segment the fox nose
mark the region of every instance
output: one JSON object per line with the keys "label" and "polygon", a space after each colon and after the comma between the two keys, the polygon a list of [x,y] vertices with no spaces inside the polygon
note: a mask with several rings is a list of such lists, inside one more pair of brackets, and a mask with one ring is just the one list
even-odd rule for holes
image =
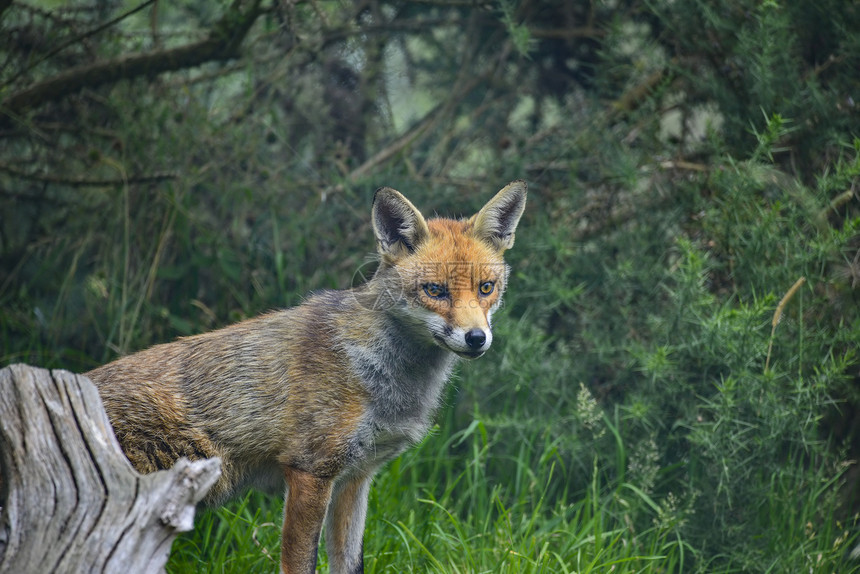
{"label": "fox nose", "polygon": [[470,349],[475,350],[482,348],[486,341],[487,337],[483,330],[475,328],[466,332],[464,337],[467,345]]}

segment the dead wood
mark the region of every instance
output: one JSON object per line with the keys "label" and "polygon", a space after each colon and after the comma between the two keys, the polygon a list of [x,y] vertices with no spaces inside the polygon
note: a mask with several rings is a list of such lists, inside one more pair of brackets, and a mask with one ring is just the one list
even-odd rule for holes
{"label": "dead wood", "polygon": [[0,370],[0,544],[0,572],[50,572],[54,573],[103,572],[163,572],[171,544],[177,533],[192,529],[195,506],[220,475],[220,460],[212,459],[190,462],[182,458],[172,469],[148,475],[138,474],[124,456],[116,440],[94,384],[84,376],[60,370],[49,371],[24,365],[13,365]]}

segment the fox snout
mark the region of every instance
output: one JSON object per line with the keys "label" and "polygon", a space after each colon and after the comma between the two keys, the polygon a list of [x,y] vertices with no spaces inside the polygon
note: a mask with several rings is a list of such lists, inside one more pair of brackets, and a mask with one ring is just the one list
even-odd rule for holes
{"label": "fox snout", "polygon": [[492,342],[492,333],[489,328],[474,327],[469,329],[455,328],[451,328],[443,329],[442,333],[434,333],[436,342],[442,346],[462,357],[469,359],[475,359],[483,355],[489,348]]}

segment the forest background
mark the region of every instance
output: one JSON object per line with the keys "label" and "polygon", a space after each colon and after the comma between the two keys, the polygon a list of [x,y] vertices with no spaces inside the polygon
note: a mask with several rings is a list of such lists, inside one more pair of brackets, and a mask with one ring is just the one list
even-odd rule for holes
{"label": "forest background", "polygon": [[[117,356],[300,302],[310,289],[348,287],[373,269],[369,208],[375,187],[397,187],[426,213],[469,215],[511,179],[529,182],[530,201],[508,260],[514,268],[492,351],[481,360],[461,365],[432,435],[381,472],[372,493],[364,551],[367,572],[860,572],[851,552],[857,535],[860,380],[860,33],[860,4],[847,0],[429,0],[37,1],[1,0],[0,22],[0,365],[21,362],[82,372]],[[280,501],[256,493],[197,518],[197,529],[175,542],[169,572],[275,572]]]}

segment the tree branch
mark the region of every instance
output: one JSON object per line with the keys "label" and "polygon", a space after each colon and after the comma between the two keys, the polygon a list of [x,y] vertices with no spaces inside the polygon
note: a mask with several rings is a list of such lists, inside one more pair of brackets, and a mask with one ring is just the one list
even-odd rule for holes
{"label": "tree branch", "polygon": [[409,131],[384,148],[348,174],[347,179],[353,183],[366,175],[377,166],[386,162],[400,152],[408,147],[432,127],[449,111],[477,87],[486,81],[490,74],[486,73],[470,79],[463,87],[446,100],[438,104],[431,110]]}
{"label": "tree branch", "polygon": [[67,177],[36,173],[31,173],[8,164],[0,163],[0,171],[21,179],[32,181],[65,185],[72,187],[110,187],[127,184],[152,183],[168,180],[176,179],[180,176],[174,172],[162,172],[146,175],[140,175],[114,179],[98,179],[75,177]]}
{"label": "tree branch", "polygon": [[563,28],[529,28],[528,30],[531,37],[541,39],[562,39],[585,38],[604,38],[607,34],[602,30],[588,26],[583,27]]}
{"label": "tree branch", "polygon": [[145,0],[143,3],[125,12],[119,16],[101,24],[95,28],[68,40],[55,48],[16,74],[3,84],[4,87],[13,83],[19,78],[39,65],[43,62],[51,58],[68,47],[95,35],[145,8],[157,0]]}
{"label": "tree branch", "polygon": [[629,89],[616,100],[611,105],[609,113],[610,118],[614,118],[625,115],[639,108],[655,90],[670,74],[670,70],[661,68],[653,72],[640,83]]}
{"label": "tree branch", "polygon": [[239,0],[235,0],[229,9],[204,40],[172,49],[121,56],[115,59],[75,68],[15,93],[4,100],[0,109],[8,116],[17,116],[49,102],[59,100],[86,87],[92,88],[142,76],[153,76],[163,73],[197,66],[210,61],[223,61],[237,57],[241,43],[258,16],[263,12],[260,5],[262,0],[253,0],[252,4],[246,11],[242,11]]}

